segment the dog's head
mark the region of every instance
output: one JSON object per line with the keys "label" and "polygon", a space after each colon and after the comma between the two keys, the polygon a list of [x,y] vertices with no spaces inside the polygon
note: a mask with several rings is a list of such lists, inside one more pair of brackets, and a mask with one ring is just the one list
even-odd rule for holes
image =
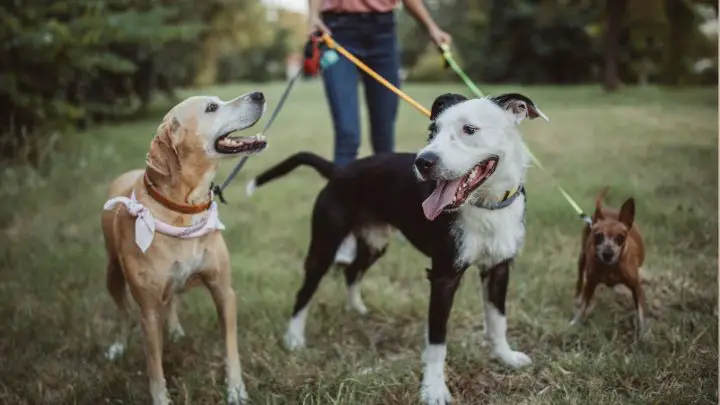
{"label": "dog's head", "polygon": [[159,176],[176,178],[181,169],[181,164],[193,166],[212,166],[221,158],[252,154],[263,150],[266,146],[265,138],[254,136],[231,136],[234,132],[243,130],[255,124],[262,116],[266,107],[264,95],[259,92],[246,94],[226,102],[216,97],[208,96],[193,96],[179,103],[166,114],[156,133],[146,159],[148,168]]}
{"label": "dog's head", "polygon": [[627,240],[629,232],[633,226],[635,213],[635,206],[633,198],[629,198],[623,204],[617,218],[613,215],[609,215],[603,210],[598,200],[593,218],[593,224],[591,227],[591,240],[587,243],[592,243],[596,257],[601,262],[607,265],[613,265],[617,264],[620,258]]}
{"label": "dog's head", "polygon": [[517,125],[526,118],[533,119],[539,117],[547,118],[529,97],[518,94],[504,94],[499,96],[471,99],[455,94],[444,94],[437,98],[432,107],[428,144],[418,154],[415,161],[415,174],[421,180],[434,180],[437,184],[433,194],[422,204],[426,217],[432,220],[443,212],[457,209],[467,202],[474,202],[492,195],[497,195],[519,185],[523,180],[528,161],[528,157]]}

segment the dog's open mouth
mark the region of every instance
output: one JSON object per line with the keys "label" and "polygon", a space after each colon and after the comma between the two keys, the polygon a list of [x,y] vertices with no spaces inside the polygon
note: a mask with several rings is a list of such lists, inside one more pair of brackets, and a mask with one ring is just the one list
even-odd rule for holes
{"label": "dog's open mouth", "polygon": [[500,159],[496,156],[492,156],[476,165],[464,175],[457,179],[453,180],[438,180],[435,188],[433,192],[422,204],[424,215],[431,221],[438,217],[444,210],[457,208],[462,205],[472,192],[485,182],[494,172]]}
{"label": "dog's open mouth", "polygon": [[229,133],[217,138],[215,142],[215,150],[219,153],[224,154],[251,153],[258,152],[264,149],[267,145],[266,139],[263,135],[230,137],[231,133]]}

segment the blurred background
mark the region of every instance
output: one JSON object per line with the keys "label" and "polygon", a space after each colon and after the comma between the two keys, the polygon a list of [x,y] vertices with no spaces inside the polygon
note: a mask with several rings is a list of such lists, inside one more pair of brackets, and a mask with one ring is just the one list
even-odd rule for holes
{"label": "blurred background", "polygon": [[[158,0],[62,0],[50,2],[34,0],[7,0],[0,7],[0,106],[0,153],[5,157],[37,153],[37,142],[48,148],[48,135],[70,129],[83,129],[94,122],[121,119],[144,113],[155,93],[176,102],[175,89],[233,82],[259,82],[283,80],[302,65],[302,45],[306,39],[306,0]],[[438,23],[453,35],[456,54],[473,79],[484,83],[559,84],[596,83],[613,92],[622,84],[678,86],[717,83],[717,1],[686,0],[426,0]],[[443,69],[439,56],[423,31],[407,13],[398,13],[404,78],[408,81],[435,82],[457,80],[451,72]]]}

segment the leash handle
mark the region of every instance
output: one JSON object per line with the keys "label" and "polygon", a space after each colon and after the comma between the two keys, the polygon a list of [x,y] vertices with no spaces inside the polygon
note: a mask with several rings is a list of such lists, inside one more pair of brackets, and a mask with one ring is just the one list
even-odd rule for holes
{"label": "leash handle", "polygon": [[[554,178],[547,170],[536,156],[532,152],[526,144],[525,147],[533,163],[553,181],[561,194],[576,212],[581,219],[589,225],[592,225],[592,221],[590,217],[586,215],[580,206],[575,201]],[[464,82],[469,89],[478,97],[482,98],[484,95],[471,79],[466,74],[463,70],[457,63],[452,55],[450,48],[445,44],[441,44],[439,47],[446,62],[451,68]]]}

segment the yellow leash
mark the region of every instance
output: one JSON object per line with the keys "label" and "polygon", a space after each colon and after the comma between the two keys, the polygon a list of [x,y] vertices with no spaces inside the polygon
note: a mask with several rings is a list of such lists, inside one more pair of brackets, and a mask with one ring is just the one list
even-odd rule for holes
{"label": "yellow leash", "polygon": [[390,83],[353,55],[343,47],[332,39],[328,34],[324,33],[321,38],[326,43],[328,47],[335,50],[344,56],[362,70],[390,90],[417,109],[429,118],[431,114],[430,111],[424,107],[398,88]]}
{"label": "yellow leash", "polygon": [[[399,96],[429,118],[431,115],[430,111],[374,71],[339,44],[328,34],[324,33],[321,38],[326,43],[329,48],[338,52],[349,60],[359,68]],[[549,172],[545,168],[529,148],[526,148],[534,164],[544,172],[555,184],[559,191],[584,222],[591,224],[591,219],[559,184]],[[449,49],[446,45],[442,45],[441,49],[443,57],[456,74],[458,74],[465,83],[477,97],[484,97],[484,95],[480,90],[469,78],[460,67],[454,59]]]}

